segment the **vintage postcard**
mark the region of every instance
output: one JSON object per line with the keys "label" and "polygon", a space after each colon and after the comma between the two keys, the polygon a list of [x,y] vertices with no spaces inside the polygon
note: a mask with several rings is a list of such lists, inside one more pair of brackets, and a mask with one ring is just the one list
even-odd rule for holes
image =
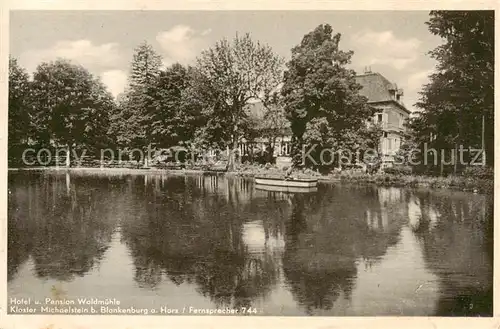
{"label": "vintage postcard", "polygon": [[5,6],[2,15],[2,148],[7,160],[2,170],[4,228],[1,328],[255,327],[320,328],[381,327],[497,327],[494,297],[495,131],[495,3],[411,4],[363,5],[265,2],[162,5],[156,2],[108,3],[50,1],[30,4],[22,2]]}

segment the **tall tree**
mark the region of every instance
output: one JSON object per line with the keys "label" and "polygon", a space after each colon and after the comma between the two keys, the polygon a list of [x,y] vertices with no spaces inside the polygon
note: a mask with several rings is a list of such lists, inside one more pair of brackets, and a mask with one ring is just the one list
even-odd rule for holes
{"label": "tall tree", "polygon": [[57,60],[57,61],[40,64],[35,71],[32,85],[34,120],[39,137],[47,142],[51,142],[59,146],[65,146],[69,149],[76,147],[91,149],[107,144],[107,127],[109,123],[109,117],[114,105],[112,97],[100,80],[94,77],[91,73],[81,66],[73,64],[65,60]]}
{"label": "tall tree", "polygon": [[[249,34],[241,36],[237,35],[231,43],[225,39],[219,41],[212,47],[205,51],[198,57],[193,78],[191,91],[195,102],[203,105],[204,116],[207,118],[205,127],[199,131],[206,142],[236,150],[242,136],[242,130],[244,123],[248,116],[245,110],[247,104],[251,101],[265,98],[280,83],[282,76],[282,58],[275,54],[270,46],[252,40]],[[228,166],[228,170],[234,170],[234,152],[230,152]]]}
{"label": "tall tree", "polygon": [[152,122],[152,113],[154,94],[155,88],[162,64],[160,55],[158,55],[150,44],[143,42],[135,50],[131,64],[128,84],[125,92],[120,98],[118,103],[120,110],[114,116],[115,125],[121,125],[113,130],[118,133],[118,139],[121,145],[131,148],[146,148],[152,140],[150,126]]}
{"label": "tall tree", "polygon": [[301,43],[292,49],[292,58],[287,64],[282,91],[287,117],[291,121],[292,137],[292,149],[294,165],[299,167],[303,162],[303,145],[308,150],[315,146],[319,146],[318,151],[325,147],[337,150],[342,148],[351,150],[357,146],[353,138],[357,131],[364,128],[367,120],[374,111],[366,105],[366,98],[359,95],[360,86],[355,79],[355,72],[346,68],[353,54],[352,51],[343,51],[339,49],[340,33],[334,34],[331,25],[318,25],[315,30],[305,35]]}
{"label": "tall tree", "polygon": [[151,86],[153,98],[152,109],[150,114],[151,124],[149,125],[151,141],[155,146],[168,147],[184,144],[188,144],[193,141],[196,127],[200,124],[201,114],[198,107],[193,107],[190,102],[187,90],[190,82],[189,77],[191,68],[187,68],[177,63],[160,72],[155,84]]}
{"label": "tall tree", "polygon": [[20,155],[23,145],[27,144],[28,139],[31,135],[31,122],[29,92],[30,87],[29,76],[27,72],[24,68],[20,67],[15,58],[9,56],[9,91],[8,114],[8,138],[9,160],[17,159]]}
{"label": "tall tree", "polygon": [[430,56],[438,61],[436,72],[430,76],[430,83],[423,88],[419,102],[416,104],[422,111],[417,119],[412,122],[419,142],[428,142],[442,148],[457,147],[462,144],[464,148],[473,147],[480,148],[484,145],[487,163],[492,166],[493,160],[494,142],[493,138],[494,128],[494,11],[431,11],[429,20],[427,24],[431,33],[444,39],[444,43],[430,52]]}

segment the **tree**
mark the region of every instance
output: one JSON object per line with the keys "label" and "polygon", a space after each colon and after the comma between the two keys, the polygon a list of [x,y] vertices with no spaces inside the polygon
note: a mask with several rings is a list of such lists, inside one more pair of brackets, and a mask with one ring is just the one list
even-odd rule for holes
{"label": "tree", "polygon": [[301,43],[292,49],[292,58],[287,64],[282,91],[287,116],[291,123],[293,164],[297,167],[302,165],[302,146],[320,146],[319,150],[326,147],[334,150],[345,149],[351,150],[357,147],[357,143],[353,137],[358,136],[357,131],[366,125],[366,120],[371,117],[373,110],[366,105],[366,98],[359,95],[360,86],[355,79],[355,72],[344,67],[349,63],[353,53],[352,51],[345,52],[339,49],[340,34],[333,35],[333,31],[330,25],[319,25],[316,29],[304,36]]}
{"label": "tree", "polygon": [[131,64],[128,84],[125,92],[120,98],[118,103],[120,110],[112,117],[115,125],[114,130],[118,135],[118,140],[120,145],[132,148],[136,147],[141,148],[146,148],[151,141],[152,137],[150,128],[153,120],[153,102],[157,80],[160,73],[161,64],[161,58],[147,42],[142,42],[135,50]]}
{"label": "tree", "polygon": [[9,56],[9,92],[8,115],[8,138],[9,160],[17,159],[23,146],[27,144],[28,139],[31,135],[31,122],[29,92],[30,87],[29,76],[27,72],[24,68],[20,67],[15,58]]}
{"label": "tree", "polygon": [[160,72],[155,84],[151,86],[151,94],[153,95],[152,112],[150,113],[151,123],[149,127],[150,130],[151,142],[156,145],[160,145],[166,147],[176,146],[182,144],[187,144],[193,141],[196,128],[199,124],[201,114],[198,107],[193,107],[189,101],[189,97],[187,91],[190,81],[189,76],[191,68],[187,68],[179,64],[175,64]]}
{"label": "tree", "polygon": [[493,138],[494,128],[494,11],[431,11],[429,20],[427,24],[431,33],[444,39],[445,43],[430,52],[430,56],[438,61],[437,70],[430,77],[430,83],[425,85],[420,95],[420,101],[415,105],[422,110],[418,118],[414,120],[412,124],[416,133],[416,138],[420,143],[428,142],[439,148],[458,148],[458,146],[484,148],[487,163],[492,166],[493,160],[494,142]]}
{"label": "tree", "polygon": [[[198,57],[190,90],[193,94],[192,99],[198,106],[202,106],[204,115],[206,119],[206,125],[197,135],[202,136],[206,143],[236,150],[242,136],[242,128],[248,116],[245,109],[249,102],[263,99],[275,89],[282,79],[282,58],[276,55],[269,46],[253,41],[248,33],[243,36],[237,35],[231,43],[225,39],[219,41],[211,48],[205,51]],[[228,169],[233,171],[235,164],[234,151],[229,154]]]}
{"label": "tree", "polygon": [[32,85],[33,103],[33,114],[39,141],[48,142],[57,146],[66,146],[69,153],[73,147],[91,149],[107,144],[108,138],[106,134],[109,123],[109,117],[114,105],[112,96],[101,82],[83,67],[64,60],[56,60],[56,61],[40,64],[35,71]]}

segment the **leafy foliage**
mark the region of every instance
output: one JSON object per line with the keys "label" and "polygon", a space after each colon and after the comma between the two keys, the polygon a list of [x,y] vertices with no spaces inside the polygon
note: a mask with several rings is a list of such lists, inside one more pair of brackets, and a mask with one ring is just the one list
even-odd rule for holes
{"label": "leafy foliage", "polygon": [[[203,105],[203,115],[206,119],[206,126],[198,132],[198,138],[204,140],[206,144],[236,149],[240,140],[242,128],[248,116],[244,109],[250,101],[265,98],[277,87],[281,80],[281,69],[282,59],[273,53],[272,49],[268,46],[252,40],[248,33],[243,36],[236,36],[231,43],[225,39],[218,42],[199,56],[192,77],[192,83],[189,91],[192,95],[192,101],[199,106]],[[228,167],[234,167],[234,157],[232,151]]]}
{"label": "leafy foliage", "polygon": [[192,143],[196,128],[200,123],[201,118],[199,108],[189,102],[188,89],[190,81],[189,76],[191,68],[187,68],[179,64],[175,64],[160,72],[155,84],[151,86],[151,95],[153,95],[152,111],[150,115],[151,122],[149,126],[151,142],[155,145],[166,147],[177,146],[175,145]]}
{"label": "leafy foliage", "polygon": [[9,92],[8,115],[8,129],[9,137],[8,142],[9,152],[13,152],[16,156],[21,147],[27,143],[32,131],[29,93],[30,87],[29,77],[27,71],[19,66],[16,59],[12,57],[9,57]]}
{"label": "leafy foliage", "polygon": [[287,116],[290,121],[293,134],[293,144],[292,149],[295,167],[302,165],[302,158],[301,154],[303,145],[318,145],[320,149],[325,148],[355,150],[360,144],[358,131],[364,129],[367,120],[373,113],[372,109],[366,105],[366,99],[358,93],[361,87],[355,80],[355,72],[346,68],[353,54],[352,50],[347,52],[339,50],[340,34],[334,34],[330,25],[319,25],[315,30],[305,35],[301,43],[292,49],[292,58],[287,64],[282,91]]}
{"label": "leafy foliage", "polygon": [[107,143],[107,127],[109,123],[109,116],[114,106],[112,97],[101,82],[90,74],[85,68],[65,60],[58,60],[53,62],[43,63],[38,66],[34,74],[31,92],[33,96],[33,121],[37,131],[37,139],[46,143],[51,142],[57,145],[63,145],[71,147],[75,145],[90,148]]}
{"label": "leafy foliage", "polygon": [[154,50],[150,44],[143,41],[135,50],[131,64],[128,86],[124,94],[120,97],[118,109],[113,116],[113,127],[111,127],[112,134],[116,134],[119,145],[131,147],[145,148],[151,141],[153,131],[149,128],[154,120],[153,115],[153,103],[156,92],[156,88],[161,66],[161,58]]}
{"label": "leafy foliage", "polygon": [[494,11],[432,11],[427,24],[431,33],[444,39],[444,43],[429,53],[432,57],[438,61],[437,71],[430,76],[430,83],[426,85],[421,93],[420,101],[415,105],[423,111],[411,122],[411,126],[415,133],[414,137],[417,144],[428,143],[431,147],[448,148],[461,145],[481,148],[482,142],[482,123],[484,118],[485,126],[484,137],[487,163],[492,165],[494,145],[493,135],[494,131]]}

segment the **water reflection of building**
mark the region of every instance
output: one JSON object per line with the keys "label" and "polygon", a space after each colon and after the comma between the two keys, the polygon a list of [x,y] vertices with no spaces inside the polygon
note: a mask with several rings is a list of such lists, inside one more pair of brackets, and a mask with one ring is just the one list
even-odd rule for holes
{"label": "water reflection of building", "polygon": [[249,180],[247,179],[236,177],[226,177],[218,175],[201,175],[199,176],[193,176],[196,187],[208,193],[215,193],[223,196],[229,201],[236,202],[239,204],[248,204],[252,198],[253,192],[253,186]]}
{"label": "water reflection of building", "polygon": [[282,234],[278,232],[277,235],[270,235],[270,233],[263,224],[263,220],[255,220],[255,221],[244,223],[242,227],[242,239],[248,252],[254,254],[260,254],[281,252],[284,247],[284,238]]}
{"label": "water reflection of building", "polygon": [[397,203],[402,202],[403,195],[403,191],[401,188],[391,187],[379,187],[377,191],[378,192],[378,196],[380,203],[384,205],[393,203]]}
{"label": "water reflection of building", "polygon": [[366,208],[365,213],[366,223],[369,228],[376,231],[387,231],[392,229],[391,226],[394,222],[400,224],[402,219],[406,218],[407,214],[405,207],[405,199],[404,190],[397,188],[389,187],[391,188],[382,187],[377,188],[374,200],[376,200],[375,203],[371,202],[367,202],[365,208]]}

